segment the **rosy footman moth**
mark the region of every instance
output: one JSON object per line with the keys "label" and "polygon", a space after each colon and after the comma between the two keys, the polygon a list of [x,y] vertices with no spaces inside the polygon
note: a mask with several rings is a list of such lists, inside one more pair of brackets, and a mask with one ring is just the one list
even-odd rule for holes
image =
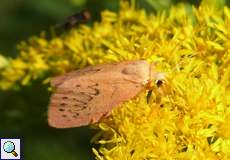
{"label": "rosy footman moth", "polygon": [[48,113],[48,121],[50,126],[58,128],[64,128],[77,127],[87,125],[98,122],[102,117],[110,114],[112,109],[118,106],[123,102],[127,101],[136,96],[151,80],[156,79],[160,74],[154,71],[153,65],[149,64],[146,60],[138,60],[134,61],[127,61],[111,64],[106,64],[91,66],[68,73],[55,77],[51,81],[51,86],[56,89],[51,97]]}

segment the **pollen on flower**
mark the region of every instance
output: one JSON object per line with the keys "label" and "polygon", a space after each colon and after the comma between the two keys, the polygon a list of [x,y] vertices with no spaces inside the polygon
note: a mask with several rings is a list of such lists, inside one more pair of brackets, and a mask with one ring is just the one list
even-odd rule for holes
{"label": "pollen on flower", "polygon": [[48,40],[43,34],[39,37],[32,37],[28,42],[24,42],[19,45],[19,55],[16,59],[1,58],[0,60],[8,63],[0,68],[0,88],[6,90],[18,85],[26,85],[39,78],[46,80],[54,75],[62,73],[89,65],[101,63],[106,63],[131,59],[145,59],[155,64],[157,70],[167,74],[167,83],[163,86],[147,88],[135,98],[115,109],[110,116],[97,125],[101,132],[93,138],[93,142],[101,144],[99,148],[93,148],[96,160],[119,160],[130,159],[134,160],[149,159],[208,159],[212,160],[221,159],[225,160],[230,159],[230,131],[229,127],[230,115],[230,26],[230,9],[226,6],[221,9],[204,0],[200,6],[188,8],[185,4],[179,4],[172,6],[168,13],[164,11],[148,15],[144,9],[136,9],[127,3],[122,3],[119,13],[108,11],[102,12],[102,21],[94,23],[92,27],[83,25],[58,38]]}

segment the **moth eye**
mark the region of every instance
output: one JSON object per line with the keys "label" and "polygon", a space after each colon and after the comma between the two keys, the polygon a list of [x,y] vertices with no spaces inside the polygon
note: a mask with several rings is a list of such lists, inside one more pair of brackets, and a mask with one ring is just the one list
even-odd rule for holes
{"label": "moth eye", "polygon": [[161,87],[163,85],[164,81],[159,79],[160,80],[156,80],[155,83],[157,86],[157,87]]}

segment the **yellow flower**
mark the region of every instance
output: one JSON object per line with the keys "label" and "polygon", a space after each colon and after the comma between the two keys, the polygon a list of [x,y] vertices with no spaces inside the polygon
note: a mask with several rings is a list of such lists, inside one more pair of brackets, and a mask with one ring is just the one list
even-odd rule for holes
{"label": "yellow flower", "polygon": [[0,57],[0,69],[3,69],[8,66],[9,62],[8,63],[9,60],[3,56],[1,54]]}

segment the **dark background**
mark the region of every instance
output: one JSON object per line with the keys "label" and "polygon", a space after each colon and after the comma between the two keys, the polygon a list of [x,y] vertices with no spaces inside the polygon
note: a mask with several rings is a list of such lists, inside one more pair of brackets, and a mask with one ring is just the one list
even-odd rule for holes
{"label": "dark background", "polygon": [[[72,160],[85,160],[94,159],[91,149],[93,145],[89,141],[95,133],[95,130],[85,127],[70,129],[55,129],[48,126],[46,112],[50,94],[47,90],[48,86],[41,85],[40,82],[34,82],[32,86],[24,87],[17,91],[0,91],[0,138],[13,138],[18,137],[22,138],[24,156],[26,160],[33,160],[31,159],[42,160],[50,159],[61,160],[65,159]],[[117,11],[119,7],[119,0],[32,0],[0,0],[0,53],[5,56],[14,57],[18,56],[16,46],[20,41],[24,40],[33,35],[39,35],[43,31],[49,32],[49,28],[54,25],[63,21],[67,17],[83,9],[87,9],[92,13],[93,17],[89,23],[100,20],[100,11],[107,9]],[[137,6],[146,8],[147,11],[155,12],[158,10],[167,9],[173,4],[180,2],[176,0],[142,0],[138,1]],[[200,1],[193,0],[185,2],[192,4],[198,5]]]}

